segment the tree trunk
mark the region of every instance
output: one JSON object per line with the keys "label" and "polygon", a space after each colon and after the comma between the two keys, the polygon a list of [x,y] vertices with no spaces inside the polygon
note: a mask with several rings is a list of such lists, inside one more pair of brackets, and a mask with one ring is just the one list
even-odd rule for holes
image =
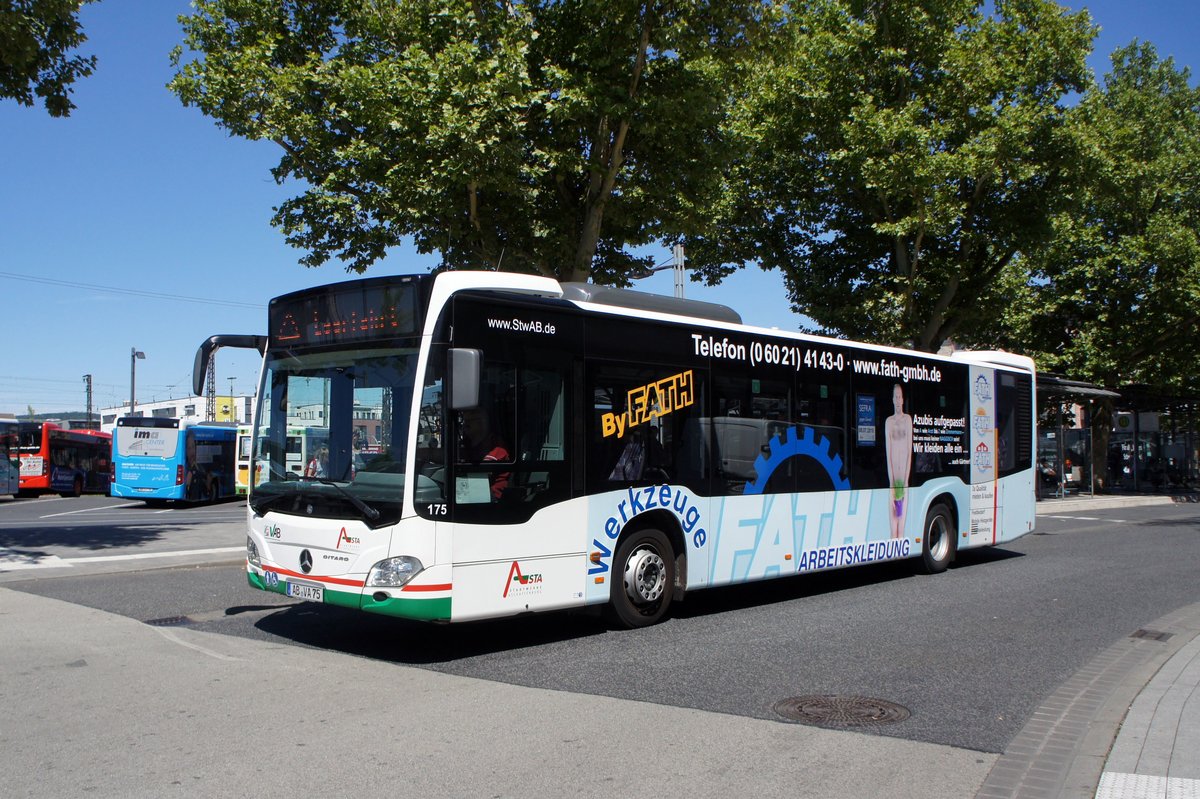
{"label": "tree trunk", "polygon": [[1092,435],[1092,473],[1095,478],[1097,488],[1107,490],[1111,488],[1109,476],[1107,472],[1108,464],[1108,450],[1113,418],[1113,398],[1104,398],[1093,403],[1090,422]]}

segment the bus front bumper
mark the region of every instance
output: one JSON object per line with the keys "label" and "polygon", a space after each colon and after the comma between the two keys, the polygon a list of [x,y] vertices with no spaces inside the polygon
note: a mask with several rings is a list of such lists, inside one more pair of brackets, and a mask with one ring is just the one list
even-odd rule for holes
{"label": "bus front bumper", "polygon": [[297,574],[281,568],[268,565],[259,567],[247,562],[247,579],[250,586],[257,589],[289,596],[300,600],[349,608],[387,616],[424,621],[450,621],[452,598],[449,586],[424,587],[411,585],[400,588],[367,586],[364,579],[348,577],[327,577]]}

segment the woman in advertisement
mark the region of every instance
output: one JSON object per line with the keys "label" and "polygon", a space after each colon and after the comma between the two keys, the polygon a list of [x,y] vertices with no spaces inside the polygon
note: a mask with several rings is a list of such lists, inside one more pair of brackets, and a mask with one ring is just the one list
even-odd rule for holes
{"label": "woman in advertisement", "polygon": [[891,538],[899,538],[903,536],[907,497],[906,493],[911,469],[913,445],[913,419],[911,415],[904,412],[904,399],[903,390],[900,384],[895,384],[893,390],[894,413],[885,420],[884,428],[889,490],[890,490],[889,517]]}

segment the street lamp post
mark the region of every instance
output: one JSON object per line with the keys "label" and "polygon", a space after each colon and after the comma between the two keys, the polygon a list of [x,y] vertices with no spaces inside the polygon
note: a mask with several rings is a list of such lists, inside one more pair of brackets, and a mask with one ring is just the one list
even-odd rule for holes
{"label": "street lamp post", "polygon": [[652,274],[670,269],[673,271],[674,281],[674,297],[684,299],[684,274],[686,266],[686,259],[683,245],[674,245],[672,259],[663,264],[630,274],[630,278],[635,280],[648,277]]}
{"label": "street lamp post", "polygon": [[236,409],[234,393],[234,389],[235,377],[230,376],[228,379],[230,383],[230,420],[236,423]]}
{"label": "street lamp post", "polygon": [[132,416],[136,406],[136,361],[139,359],[145,359],[145,353],[137,350],[136,347],[131,347],[131,394],[129,414]]}

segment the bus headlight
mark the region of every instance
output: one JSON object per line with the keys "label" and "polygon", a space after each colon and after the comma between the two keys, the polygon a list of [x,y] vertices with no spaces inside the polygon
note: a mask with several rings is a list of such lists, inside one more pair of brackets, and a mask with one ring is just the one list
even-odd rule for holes
{"label": "bus headlight", "polygon": [[374,587],[400,587],[407,583],[423,569],[423,564],[416,558],[409,556],[397,556],[377,563],[372,567],[367,580],[367,585]]}
{"label": "bus headlight", "polygon": [[251,538],[248,535],[246,543],[247,560],[253,566],[261,568],[261,559],[257,547]]}

